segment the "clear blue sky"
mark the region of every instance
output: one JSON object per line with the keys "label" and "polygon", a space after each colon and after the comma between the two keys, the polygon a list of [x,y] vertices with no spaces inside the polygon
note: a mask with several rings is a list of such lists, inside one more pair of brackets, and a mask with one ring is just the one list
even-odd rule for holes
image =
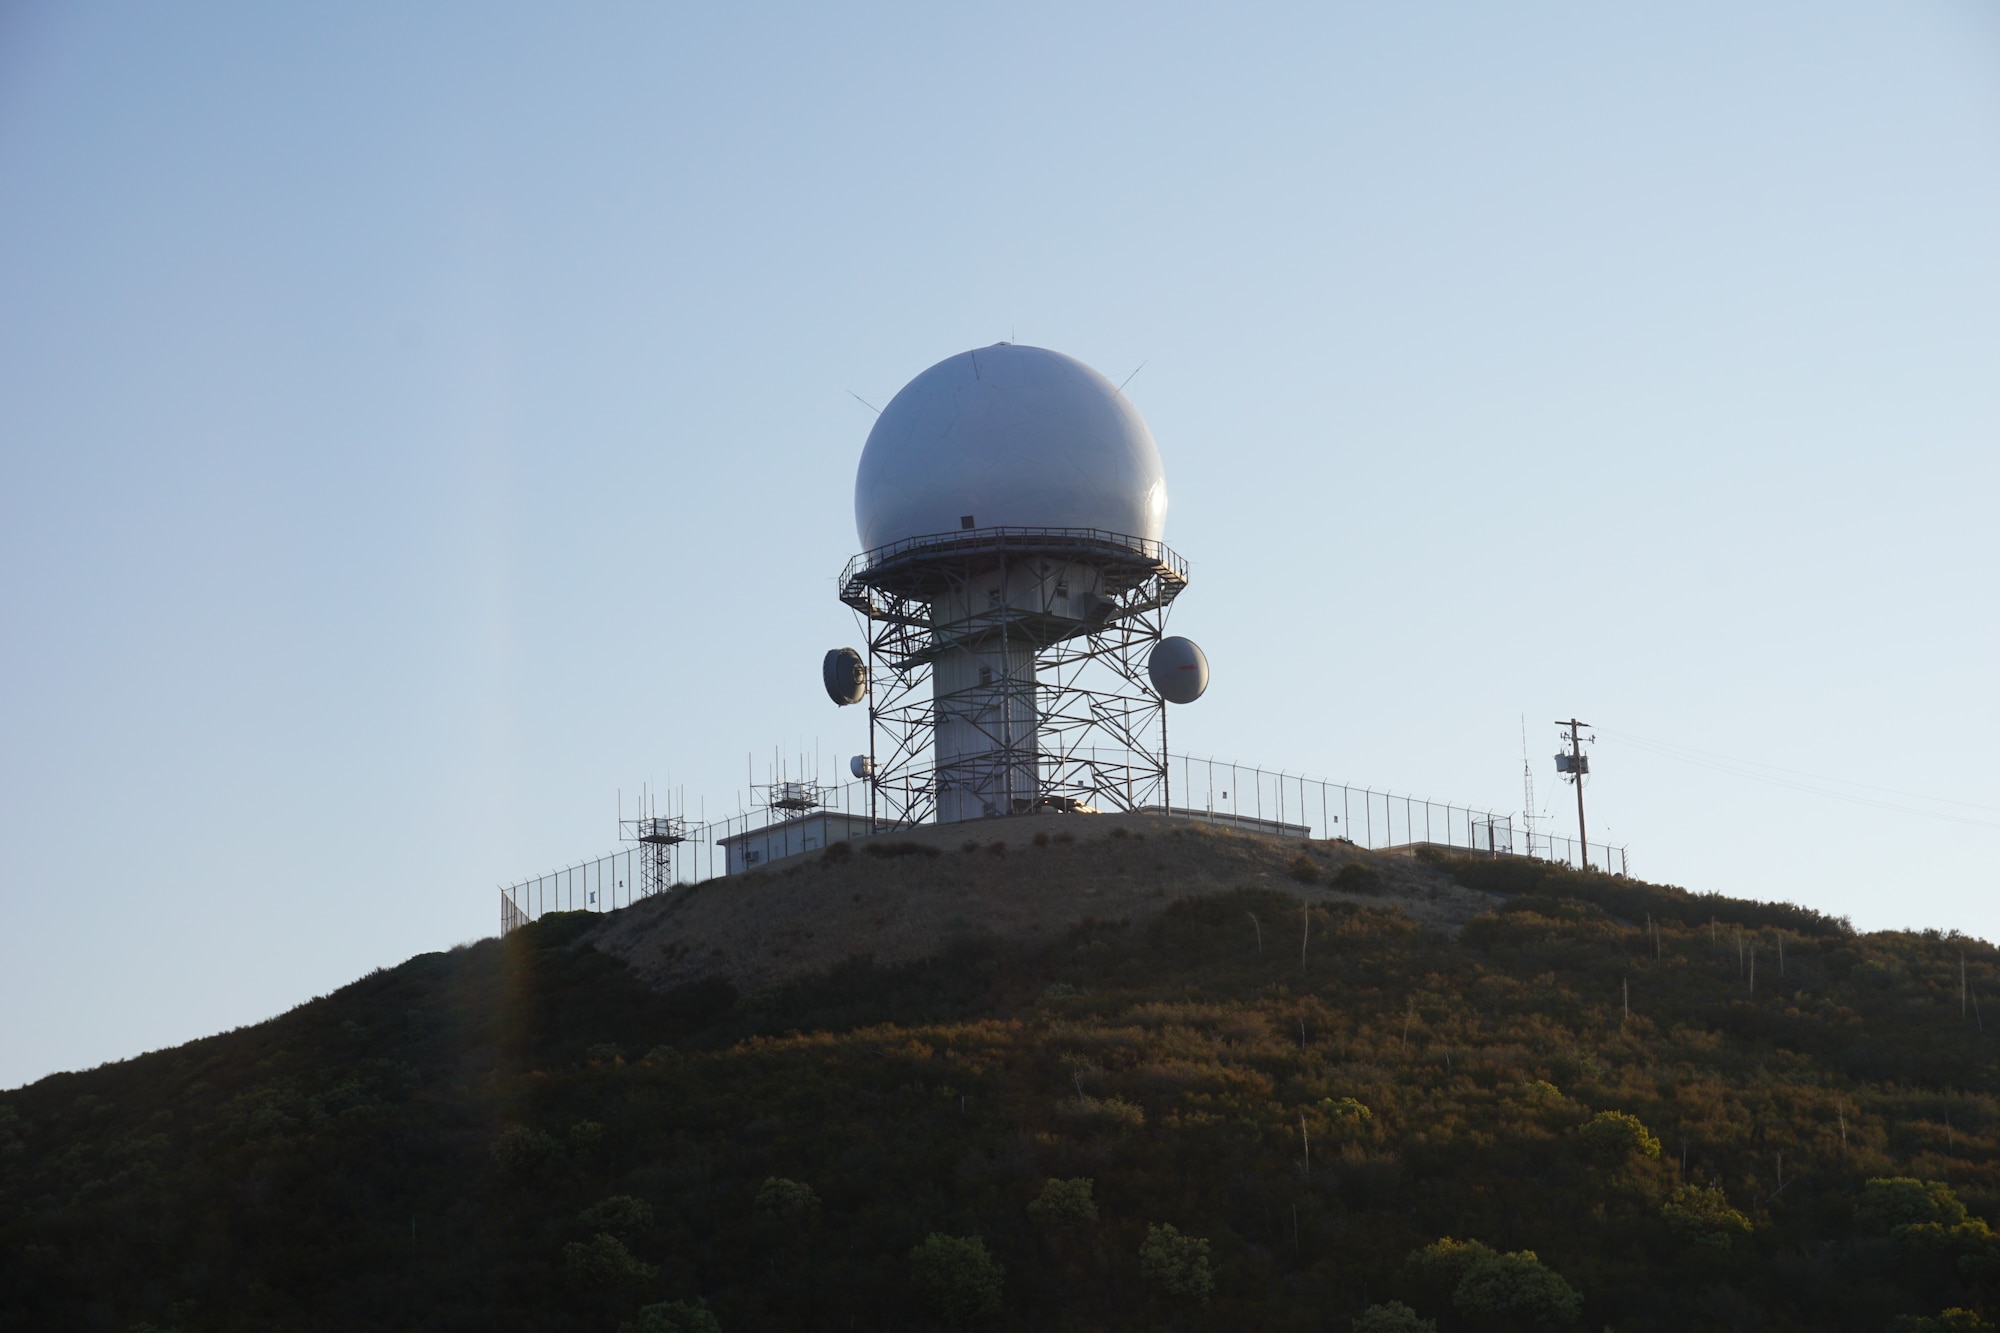
{"label": "clear blue sky", "polygon": [[[495,930],[495,884],[612,846],[615,792],[651,778],[733,803],[749,749],[858,749],[862,720],[820,693],[819,654],[856,636],[832,580],[852,550],[851,475],[875,404],[942,356],[1009,337],[1067,351],[1122,379],[1159,439],[1172,495],[1167,537],[1195,567],[1174,624],[1208,648],[1216,684],[1174,723],[1186,748],[1502,809],[1518,808],[1523,713],[1543,798],[1560,814],[1548,720],[1574,712],[1599,725],[1594,828],[1633,847],[1637,872],[1700,889],[1797,900],[1873,927],[1936,926],[2000,938],[2000,615],[2000,16],[1983,3],[1813,4],[857,7],[9,6],[0,41],[0,1087],[259,1020],[371,969]],[[1840,801],[1669,759],[1610,732],[1966,803],[1881,795],[1920,814]]]}

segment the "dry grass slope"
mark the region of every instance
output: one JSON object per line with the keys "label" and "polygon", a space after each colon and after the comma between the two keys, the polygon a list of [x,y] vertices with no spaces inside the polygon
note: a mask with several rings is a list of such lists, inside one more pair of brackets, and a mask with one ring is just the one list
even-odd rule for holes
{"label": "dry grass slope", "polygon": [[[1285,839],[1156,815],[1023,816],[901,831],[854,843],[852,853],[794,857],[754,874],[717,880],[611,914],[585,941],[625,963],[648,984],[662,988],[719,976],[746,992],[863,956],[886,966],[931,957],[970,935],[1027,944],[1055,940],[1084,919],[1149,921],[1177,900],[1244,887],[1269,888],[1315,903],[1358,901],[1397,906],[1422,924],[1451,933],[1500,900],[1405,857],[1368,852],[1344,843]],[[1353,892],[1330,883],[1350,863],[1374,872],[1373,892]],[[1292,938],[1285,925],[1269,922],[1275,940]]]}

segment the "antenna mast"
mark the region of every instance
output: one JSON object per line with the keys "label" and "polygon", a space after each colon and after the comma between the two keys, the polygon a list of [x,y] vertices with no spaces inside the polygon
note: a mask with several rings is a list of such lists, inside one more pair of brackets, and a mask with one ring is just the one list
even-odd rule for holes
{"label": "antenna mast", "polygon": [[1521,715],[1521,728],[1523,755],[1524,806],[1523,821],[1526,831],[1527,845],[1526,852],[1531,858],[1534,854],[1534,822],[1537,817],[1531,766],[1525,729],[1525,715]]}

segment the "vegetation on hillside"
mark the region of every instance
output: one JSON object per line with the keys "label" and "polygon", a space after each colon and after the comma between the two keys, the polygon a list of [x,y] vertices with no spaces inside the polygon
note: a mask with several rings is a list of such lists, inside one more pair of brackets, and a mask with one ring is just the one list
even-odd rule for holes
{"label": "vegetation on hillside", "polygon": [[1982,1014],[2000,969],[1990,945],[1939,934],[1869,934],[1799,908],[1734,901],[1510,860],[1442,862],[1460,880],[1511,896],[1454,940],[1421,929],[1392,905],[1323,907],[1258,887],[1177,903],[1150,926],[1090,921],[1038,953],[970,941],[931,963],[884,970],[864,962],[752,996],[713,982],[655,994],[577,939],[595,918],[553,915],[502,940],[415,959],[260,1026],[0,1095],[0,1325],[7,1328],[637,1330],[981,1328],[1371,1330],[1975,1329],[1992,1323],[2000,1288],[2000,1062]]}

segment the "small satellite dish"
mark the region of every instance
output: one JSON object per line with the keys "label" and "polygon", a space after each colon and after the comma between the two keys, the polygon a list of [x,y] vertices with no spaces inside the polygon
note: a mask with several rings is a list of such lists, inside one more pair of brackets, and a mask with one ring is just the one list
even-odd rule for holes
{"label": "small satellite dish", "polygon": [[867,779],[873,774],[873,762],[869,755],[855,755],[850,760],[849,766],[851,774],[857,779]]}
{"label": "small satellite dish", "polygon": [[1154,688],[1161,698],[1170,703],[1187,704],[1199,699],[1209,684],[1209,668],[1205,656],[1197,645],[1185,637],[1173,636],[1162,639],[1155,647],[1148,660],[1148,673]]}
{"label": "small satellite dish", "polygon": [[867,667],[859,653],[851,648],[838,648],[827,652],[823,664],[823,680],[826,691],[831,700],[838,705],[845,706],[860,702],[867,695]]}

